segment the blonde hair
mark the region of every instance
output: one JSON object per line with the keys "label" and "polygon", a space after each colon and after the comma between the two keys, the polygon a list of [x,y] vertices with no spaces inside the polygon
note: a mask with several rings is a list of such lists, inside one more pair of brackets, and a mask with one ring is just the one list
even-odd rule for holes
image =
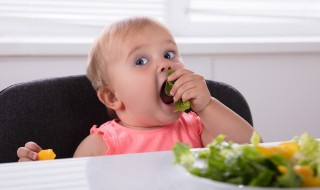
{"label": "blonde hair", "polygon": [[92,85],[96,91],[106,86],[108,81],[107,78],[108,77],[107,72],[107,66],[117,55],[117,50],[121,51],[121,44],[125,39],[127,34],[131,31],[140,29],[148,25],[153,24],[159,25],[165,27],[157,21],[146,17],[135,17],[121,20],[105,28],[100,36],[96,40],[91,49],[89,53],[87,64],[87,69],[86,71],[88,79],[91,81]]}

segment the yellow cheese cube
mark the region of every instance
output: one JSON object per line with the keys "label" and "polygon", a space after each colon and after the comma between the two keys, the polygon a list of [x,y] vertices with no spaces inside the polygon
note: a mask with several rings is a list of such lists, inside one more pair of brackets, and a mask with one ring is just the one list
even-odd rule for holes
{"label": "yellow cheese cube", "polygon": [[56,154],[54,153],[52,149],[47,149],[45,150],[41,150],[38,154],[38,160],[53,160],[56,156]]}

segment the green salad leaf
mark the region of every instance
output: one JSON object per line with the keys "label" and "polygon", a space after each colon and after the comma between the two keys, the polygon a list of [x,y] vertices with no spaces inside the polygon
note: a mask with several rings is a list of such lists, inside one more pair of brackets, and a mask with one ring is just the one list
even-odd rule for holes
{"label": "green salad leaf", "polygon": [[[176,110],[175,108],[174,112],[183,111],[184,111],[190,108],[190,102],[188,101],[184,102],[181,100],[174,102],[175,106],[176,104]],[[174,84],[174,80],[173,82],[169,81],[167,81],[165,87],[165,92],[167,96],[173,96],[170,93],[171,90]],[[174,71],[170,69],[169,68],[167,75],[170,76]]]}
{"label": "green salad leaf", "polygon": [[[196,176],[208,178],[214,180],[243,186],[278,187],[291,187],[312,186],[319,187],[320,173],[320,142],[316,140],[307,134],[303,134],[300,138],[297,138],[292,141],[285,142],[272,146],[266,147],[259,145],[260,137],[257,133],[253,133],[251,140],[251,144],[240,144],[224,141],[224,136],[220,135],[213,140],[205,149],[197,150],[198,149],[191,150],[189,146],[182,143],[178,143],[172,148],[175,155],[175,164],[181,164],[187,171]],[[310,170],[313,176],[307,176],[311,174],[300,173],[298,168],[305,165],[307,169]],[[308,178],[308,180],[303,180]]]}
{"label": "green salad leaf", "polygon": [[252,145],[253,143],[253,146],[257,147],[259,145],[261,137],[254,131],[252,135],[250,141]]}
{"label": "green salad leaf", "polygon": [[317,176],[320,177],[320,145],[319,141],[316,140],[307,133],[304,134],[299,137],[301,138],[295,138],[295,142],[296,141],[299,143],[300,147],[295,157],[295,162],[300,165],[308,165],[312,167],[314,169]]}
{"label": "green salad leaf", "polygon": [[183,111],[184,111],[190,108],[190,102],[188,101],[184,102],[181,100],[174,102],[175,106],[176,104],[176,110],[175,108],[174,112]]}
{"label": "green salad leaf", "polygon": [[315,162],[319,161],[320,157],[319,151],[320,147],[320,146],[319,142],[312,138],[309,134],[306,133],[302,135],[301,136],[298,140],[298,144],[299,143],[301,148],[298,152],[299,154],[298,161],[299,163],[304,165],[309,164],[313,164],[313,162]]}
{"label": "green salad leaf", "polygon": [[300,176],[294,171],[292,167],[287,167],[287,172],[284,174],[277,177],[277,179],[276,179],[279,185],[277,186],[284,187],[300,187],[302,182],[302,180]]}
{"label": "green salad leaf", "polygon": [[186,167],[190,167],[193,163],[194,162],[194,158],[190,150],[190,146],[188,144],[178,143],[173,148],[176,160],[173,162],[181,164]]}

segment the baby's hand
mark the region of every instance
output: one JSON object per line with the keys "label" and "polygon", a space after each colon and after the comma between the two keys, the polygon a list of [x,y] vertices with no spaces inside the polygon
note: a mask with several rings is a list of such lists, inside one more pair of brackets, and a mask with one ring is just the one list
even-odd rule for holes
{"label": "baby's hand", "polygon": [[19,162],[28,161],[36,161],[37,159],[37,154],[43,149],[40,146],[33,142],[27,142],[24,147],[22,147],[18,148],[17,153],[18,158],[19,156]]}
{"label": "baby's hand", "polygon": [[193,111],[198,112],[202,111],[210,102],[211,98],[211,96],[205,81],[204,77],[186,69],[180,69],[178,70],[177,70],[169,76],[168,77],[168,81],[175,81],[175,82],[170,92],[173,97],[174,101],[177,101],[181,99],[184,102],[189,100]]}

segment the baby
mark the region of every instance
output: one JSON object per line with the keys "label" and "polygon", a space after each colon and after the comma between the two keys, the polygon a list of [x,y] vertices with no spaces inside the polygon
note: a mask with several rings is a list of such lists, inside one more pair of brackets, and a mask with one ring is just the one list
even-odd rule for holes
{"label": "baby", "polygon": [[[83,140],[74,153],[74,157],[108,155],[144,152],[171,150],[176,142],[188,143],[193,148],[203,147],[212,141],[218,134],[224,134],[227,140],[231,140],[238,143],[245,143],[249,142],[253,129],[245,120],[211,96],[203,77],[185,68],[176,43],[170,31],[162,24],[152,19],[143,17],[136,17],[119,21],[107,27],[92,47],[88,58],[87,75],[97,93],[99,100],[111,111],[117,115],[118,119],[106,122],[98,128],[94,126],[90,131],[90,135]],[[37,160],[37,153],[42,149],[35,142],[28,142],[24,147],[20,147],[17,152],[20,161]],[[189,101],[193,112],[174,112],[176,106],[172,103],[179,100]],[[173,96],[167,96],[164,92],[165,81],[175,81],[170,93]],[[174,70],[173,74],[167,76],[168,70]]]}

